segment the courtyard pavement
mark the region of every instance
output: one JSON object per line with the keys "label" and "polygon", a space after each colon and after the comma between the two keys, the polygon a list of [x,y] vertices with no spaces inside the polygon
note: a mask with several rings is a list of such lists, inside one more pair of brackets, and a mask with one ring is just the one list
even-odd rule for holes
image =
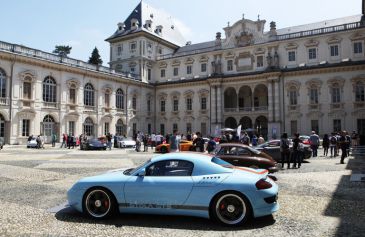
{"label": "courtyard pavement", "polygon": [[[99,174],[112,169],[133,167],[138,165],[155,155],[152,151],[138,153],[131,149],[113,149],[109,151],[82,151],[78,149],[60,149],[59,144],[54,148],[48,146],[44,149],[28,149],[22,146],[6,146],[0,152],[0,236],[207,236],[211,237],[216,236],[364,236],[365,230],[365,182],[350,182],[351,174],[365,172],[365,157],[360,155],[347,158],[345,166],[340,164],[340,157],[332,158],[322,156],[310,159],[304,163],[300,169],[289,169],[281,170],[276,174],[280,190],[279,195],[280,210],[272,216],[252,220],[243,226],[236,228],[230,228],[218,226],[209,220],[190,217],[155,216],[143,215],[120,215],[113,219],[104,221],[94,221],[75,211],[70,208],[65,208],[66,193],[73,183],[82,177]],[[323,154],[321,149],[318,154]]]}

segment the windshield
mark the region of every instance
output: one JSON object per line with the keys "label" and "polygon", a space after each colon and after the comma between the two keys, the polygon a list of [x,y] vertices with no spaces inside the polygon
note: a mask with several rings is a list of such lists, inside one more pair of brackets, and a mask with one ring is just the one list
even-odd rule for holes
{"label": "windshield", "polygon": [[211,161],[216,164],[220,165],[226,168],[231,168],[232,170],[232,164],[229,163],[217,157],[213,157]]}
{"label": "windshield", "polygon": [[151,162],[151,159],[148,160],[144,163],[135,168],[131,168],[124,171],[123,174],[126,175],[130,175],[134,173],[142,167]]}

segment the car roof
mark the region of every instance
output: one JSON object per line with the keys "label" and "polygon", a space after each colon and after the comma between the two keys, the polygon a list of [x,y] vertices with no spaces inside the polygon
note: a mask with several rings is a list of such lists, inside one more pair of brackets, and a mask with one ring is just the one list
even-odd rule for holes
{"label": "car roof", "polygon": [[213,157],[212,155],[199,153],[193,152],[172,152],[174,153],[170,153],[156,156],[151,159],[152,162],[155,162],[160,160],[171,159],[181,159],[191,161],[195,161],[198,159],[204,160],[211,161],[212,157]]}
{"label": "car roof", "polygon": [[227,146],[237,146],[246,147],[250,147],[246,145],[238,142],[236,143],[221,143],[218,145],[222,147]]}

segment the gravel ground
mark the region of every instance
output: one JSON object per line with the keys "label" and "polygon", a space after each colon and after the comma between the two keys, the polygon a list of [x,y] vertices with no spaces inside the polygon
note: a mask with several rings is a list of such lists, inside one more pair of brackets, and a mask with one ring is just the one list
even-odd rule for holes
{"label": "gravel ground", "polygon": [[66,193],[73,183],[81,177],[98,174],[111,169],[138,165],[151,157],[154,153],[136,153],[132,150],[115,149],[111,151],[81,151],[77,149],[63,149],[47,147],[43,150],[29,149],[13,146],[0,151],[0,236],[207,236],[211,237],[216,236],[364,236],[365,230],[365,182],[350,182],[351,173],[365,171],[365,157],[351,157],[346,160],[346,165],[339,165],[339,157],[333,158],[320,157],[311,159],[304,163],[300,169],[284,169],[277,174],[280,191],[279,195],[280,211],[271,216],[255,219],[250,221],[242,227],[230,228],[218,226],[209,220],[199,218],[172,216],[120,215],[111,220],[96,222],[71,209],[62,206],[66,201]]}

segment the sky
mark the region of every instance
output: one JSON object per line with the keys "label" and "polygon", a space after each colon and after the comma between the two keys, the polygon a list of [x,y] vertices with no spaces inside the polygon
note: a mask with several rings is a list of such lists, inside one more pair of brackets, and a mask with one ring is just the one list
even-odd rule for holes
{"label": "sky", "polygon": [[[18,44],[48,52],[52,52],[56,45],[68,45],[72,47],[70,57],[85,61],[88,60],[94,47],[98,48],[103,61],[103,65],[108,66],[110,49],[108,43],[104,41],[116,31],[118,22],[123,22],[141,0],[15,0],[0,0],[0,41]],[[362,0],[308,0],[304,1],[286,0],[183,0],[143,0],[148,4],[171,15],[188,42],[197,43],[214,40],[216,32],[223,32],[223,28],[227,26],[227,21],[232,25],[242,18],[242,13],[246,19],[256,20],[258,16],[266,20],[265,31],[269,30],[269,22],[275,21],[278,29],[348,16],[361,14]]]}

